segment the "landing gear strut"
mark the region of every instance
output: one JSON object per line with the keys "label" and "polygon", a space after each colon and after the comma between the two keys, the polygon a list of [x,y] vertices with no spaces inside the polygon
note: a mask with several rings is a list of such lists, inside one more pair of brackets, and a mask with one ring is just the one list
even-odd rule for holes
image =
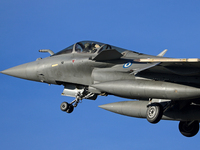
{"label": "landing gear strut", "polygon": [[190,137],[194,136],[198,133],[199,129],[199,122],[197,121],[187,122],[189,121],[180,121],[179,126],[179,130],[181,133],[183,135],[187,137]]}
{"label": "landing gear strut", "polygon": [[61,110],[66,112],[69,113],[73,112],[75,106],[76,108],[78,104],[79,103],[83,100],[81,99],[91,99],[89,98],[94,99],[96,99],[97,96],[95,94],[88,92],[85,88],[83,92],[78,92],[76,95],[75,101],[74,99],[71,103],[63,102],[60,106],[60,108]]}

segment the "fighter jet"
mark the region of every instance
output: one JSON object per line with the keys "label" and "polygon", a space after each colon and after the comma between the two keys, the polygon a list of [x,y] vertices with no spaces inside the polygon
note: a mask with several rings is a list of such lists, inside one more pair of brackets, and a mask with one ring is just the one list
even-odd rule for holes
{"label": "fighter jet", "polygon": [[99,107],[118,114],[140,118],[145,118],[151,123],[156,124],[162,119],[180,121],[179,125],[179,129],[182,134],[187,137],[191,137],[197,134],[199,130],[200,112],[200,59],[196,58],[180,59],[163,57],[167,50],[165,50],[156,56],[148,55],[102,43],[93,41],[81,41],[70,46],[56,53],[48,49],[38,50],[41,52],[46,52],[50,53],[50,56],[45,58],[39,58],[35,61],[17,66],[1,71],[1,73],[20,78],[50,84],[63,85],[64,89],[62,93],[63,96],[68,96],[76,98],[71,102],[64,102],[60,105],[60,109],[65,112],[71,113],[81,100],[86,99],[94,100],[99,96],[113,95],[131,100],[106,104]]}

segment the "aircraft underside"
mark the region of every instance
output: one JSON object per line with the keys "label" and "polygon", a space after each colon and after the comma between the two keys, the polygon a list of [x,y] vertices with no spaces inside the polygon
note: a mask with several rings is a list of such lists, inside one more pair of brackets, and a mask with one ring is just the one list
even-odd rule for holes
{"label": "aircraft underside", "polygon": [[[200,106],[195,103],[196,99],[188,100],[175,100],[154,98],[148,99],[147,98],[142,100],[126,101],[111,103],[99,106],[99,107],[112,112],[123,115],[132,117],[141,118],[146,118],[150,123],[154,124],[158,123],[161,119],[164,120],[171,120],[180,121],[179,126],[179,130],[181,134],[187,137],[191,137],[197,134],[199,130],[200,112]],[[103,92],[97,91],[96,87],[98,87],[94,85],[90,86],[83,86],[72,84],[66,84],[64,90],[62,94],[64,96],[70,96],[76,98],[71,103],[63,102],[60,106],[61,110],[68,113],[72,113],[75,107],[77,107],[78,103],[84,99],[96,100],[98,95],[105,96],[109,95],[110,93]],[[120,97],[130,98],[130,95],[122,95]],[[107,91],[108,89],[103,88]],[[120,96],[119,94],[115,96]]]}

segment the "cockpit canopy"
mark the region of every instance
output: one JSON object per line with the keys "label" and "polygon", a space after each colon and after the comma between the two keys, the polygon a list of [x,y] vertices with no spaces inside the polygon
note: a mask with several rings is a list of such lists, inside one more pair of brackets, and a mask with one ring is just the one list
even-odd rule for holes
{"label": "cockpit canopy", "polygon": [[117,47],[102,43],[93,41],[82,41],[77,43],[76,43],[53,55],[69,54],[70,53],[79,53],[88,54],[97,53],[97,54],[104,50],[107,50],[114,49],[120,52],[121,53],[127,50]]}

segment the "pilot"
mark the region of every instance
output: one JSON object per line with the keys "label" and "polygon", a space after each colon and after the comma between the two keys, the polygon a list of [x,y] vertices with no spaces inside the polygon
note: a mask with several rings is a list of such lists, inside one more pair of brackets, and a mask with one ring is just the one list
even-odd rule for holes
{"label": "pilot", "polygon": [[91,49],[91,53],[95,53],[100,47],[100,45],[93,43],[92,44],[91,48],[92,47]]}
{"label": "pilot", "polygon": [[87,53],[88,52],[91,50],[91,44],[90,43],[86,43],[84,46],[84,48],[83,52]]}
{"label": "pilot", "polygon": [[95,43],[95,47],[96,49],[100,48],[100,45],[96,44]]}

